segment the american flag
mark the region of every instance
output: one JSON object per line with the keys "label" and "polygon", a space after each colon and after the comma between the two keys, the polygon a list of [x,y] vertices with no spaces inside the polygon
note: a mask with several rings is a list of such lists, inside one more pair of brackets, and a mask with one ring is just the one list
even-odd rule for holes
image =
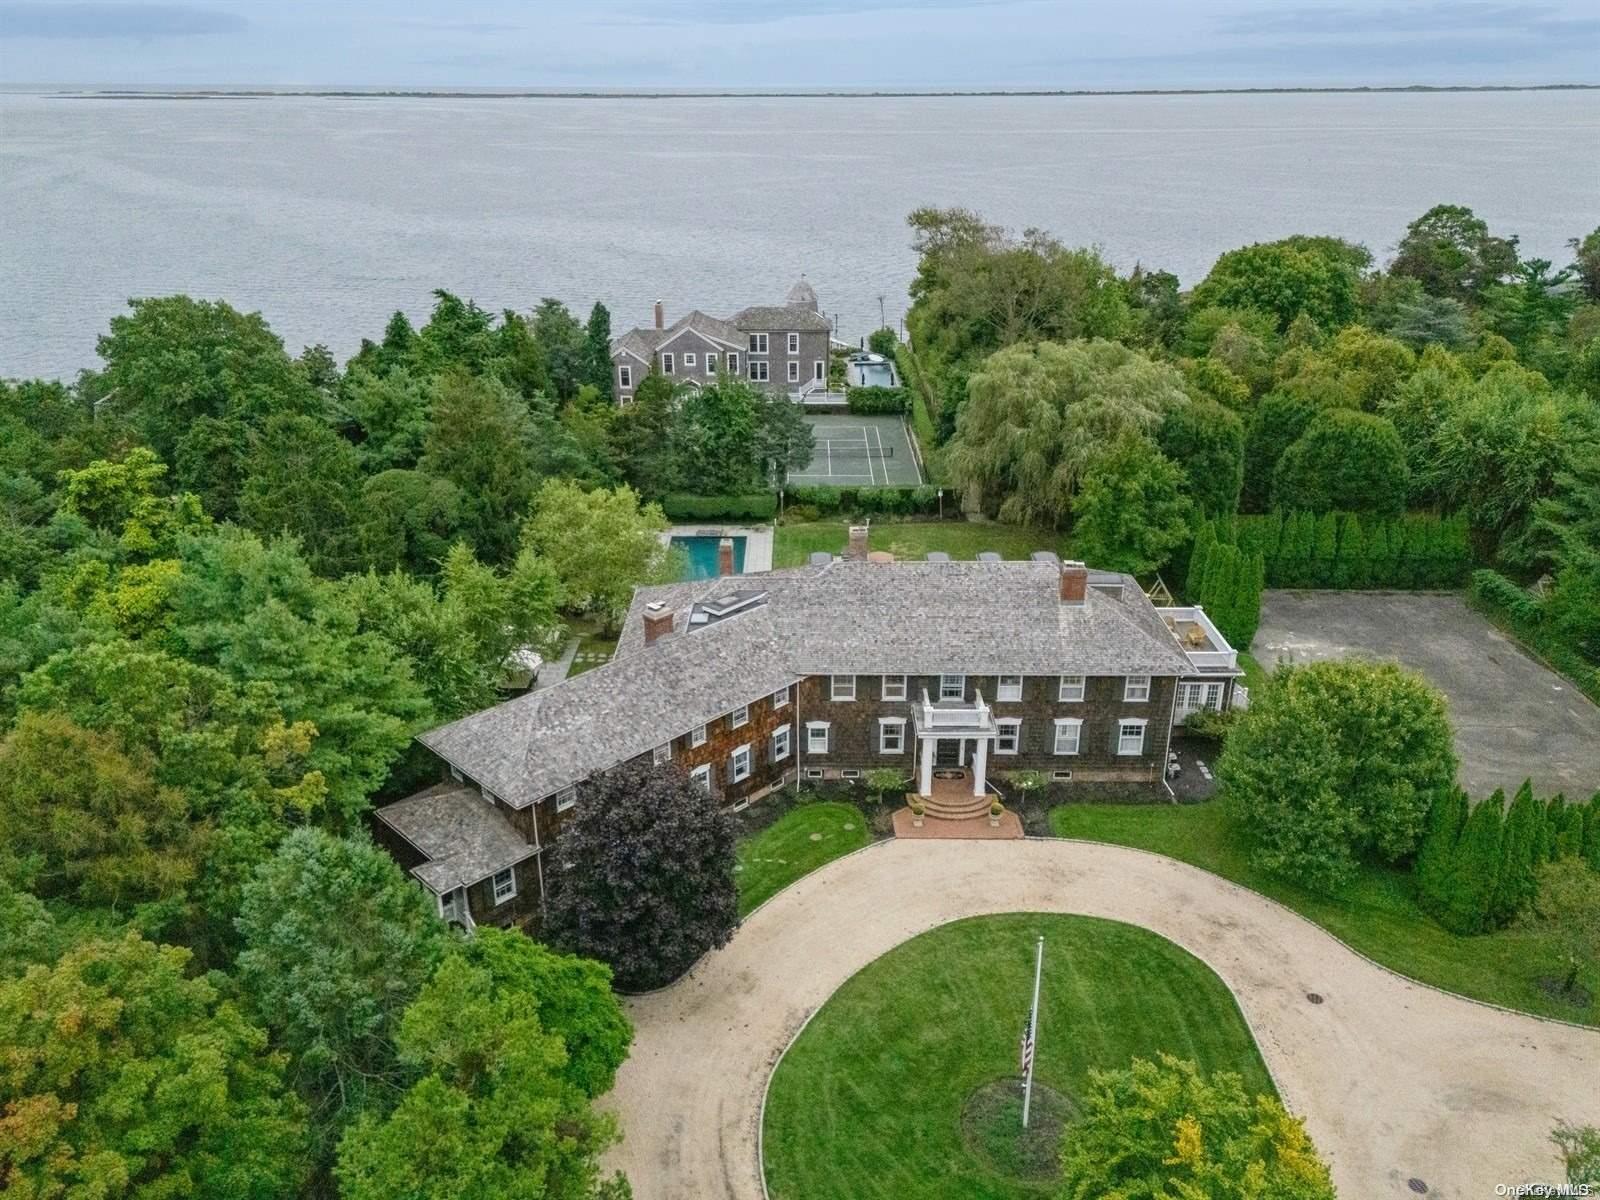
{"label": "american flag", "polygon": [[1034,1051],[1034,1042],[1029,1027],[1025,1025],[1022,1032],[1020,1042],[1020,1073],[1026,1077],[1031,1067]]}

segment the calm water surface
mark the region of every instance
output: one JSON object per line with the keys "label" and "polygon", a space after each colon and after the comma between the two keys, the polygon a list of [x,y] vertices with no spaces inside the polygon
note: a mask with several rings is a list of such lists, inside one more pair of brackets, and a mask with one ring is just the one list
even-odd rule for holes
{"label": "calm water surface", "polygon": [[1565,240],[1600,225],[1600,92],[1550,93],[1055,98],[491,99],[292,98],[173,100],[0,95],[0,375],[68,375],[95,362],[94,340],[129,296],[187,292],[262,311],[292,349],[321,340],[343,357],[399,307],[420,317],[435,286],[457,291],[490,308],[527,308],[549,294],[583,311],[601,298],[619,328],[648,321],[651,301],[664,299],[670,319],[692,306],[718,313],[779,298],[803,271],[852,339],[878,325],[879,295],[890,322],[898,321],[914,266],[903,217],[918,204],[966,205],[1005,225],[1046,227],[1071,243],[1096,243],[1122,268],[1139,261],[1196,283],[1221,250],[1296,232],[1341,234],[1386,254],[1411,219],[1439,200],[1470,204],[1499,231],[1520,233],[1526,251],[1566,262]]}

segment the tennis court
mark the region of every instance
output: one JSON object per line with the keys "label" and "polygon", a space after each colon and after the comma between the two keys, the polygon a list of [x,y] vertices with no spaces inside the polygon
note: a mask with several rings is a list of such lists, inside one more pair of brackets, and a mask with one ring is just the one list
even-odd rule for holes
{"label": "tennis court", "polygon": [[816,447],[811,464],[803,471],[791,472],[787,480],[792,484],[859,487],[878,485],[916,486],[924,481],[904,418],[899,416],[851,416],[807,414],[805,419],[812,427]]}

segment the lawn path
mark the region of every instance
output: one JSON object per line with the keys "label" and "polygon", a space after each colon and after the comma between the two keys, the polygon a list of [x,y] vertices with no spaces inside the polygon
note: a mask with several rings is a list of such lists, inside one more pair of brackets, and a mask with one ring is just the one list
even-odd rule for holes
{"label": "lawn path", "polygon": [[1204,960],[1233,991],[1290,1110],[1304,1116],[1345,1197],[1410,1197],[1408,1178],[1425,1180],[1431,1197],[1458,1200],[1492,1195],[1495,1184],[1556,1179],[1559,1167],[1547,1135],[1558,1119],[1600,1124],[1600,1033],[1498,1011],[1404,981],[1361,958],[1305,920],[1252,892],[1175,860],[1122,847],[1060,841],[973,842],[925,840],[883,842],[807,875],[760,909],[726,946],[671,988],[627,1003],[637,1031],[633,1051],[605,1105],[620,1116],[625,1139],[607,1162],[629,1173],[638,1200],[761,1200],[757,1129],[762,1095],[775,1061],[809,1015],[857,970],[913,935],[964,916],[1015,911],[1075,912],[1127,921],[1164,935]]}

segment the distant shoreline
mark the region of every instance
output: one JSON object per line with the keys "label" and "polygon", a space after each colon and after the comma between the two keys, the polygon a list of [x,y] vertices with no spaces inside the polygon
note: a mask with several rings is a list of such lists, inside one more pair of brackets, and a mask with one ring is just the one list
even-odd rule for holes
{"label": "distant shoreline", "polygon": [[554,99],[633,100],[784,98],[826,99],[921,98],[1069,98],[1224,95],[1229,96],[1327,94],[1337,95],[1536,92],[1600,90],[1600,82],[1532,85],[1419,85],[1314,87],[1079,89],[729,89],[648,90],[542,89],[256,88],[134,88],[130,89],[6,88],[12,94],[26,93],[73,99],[137,99],[170,100],[309,98],[368,99],[404,98],[427,99]]}

